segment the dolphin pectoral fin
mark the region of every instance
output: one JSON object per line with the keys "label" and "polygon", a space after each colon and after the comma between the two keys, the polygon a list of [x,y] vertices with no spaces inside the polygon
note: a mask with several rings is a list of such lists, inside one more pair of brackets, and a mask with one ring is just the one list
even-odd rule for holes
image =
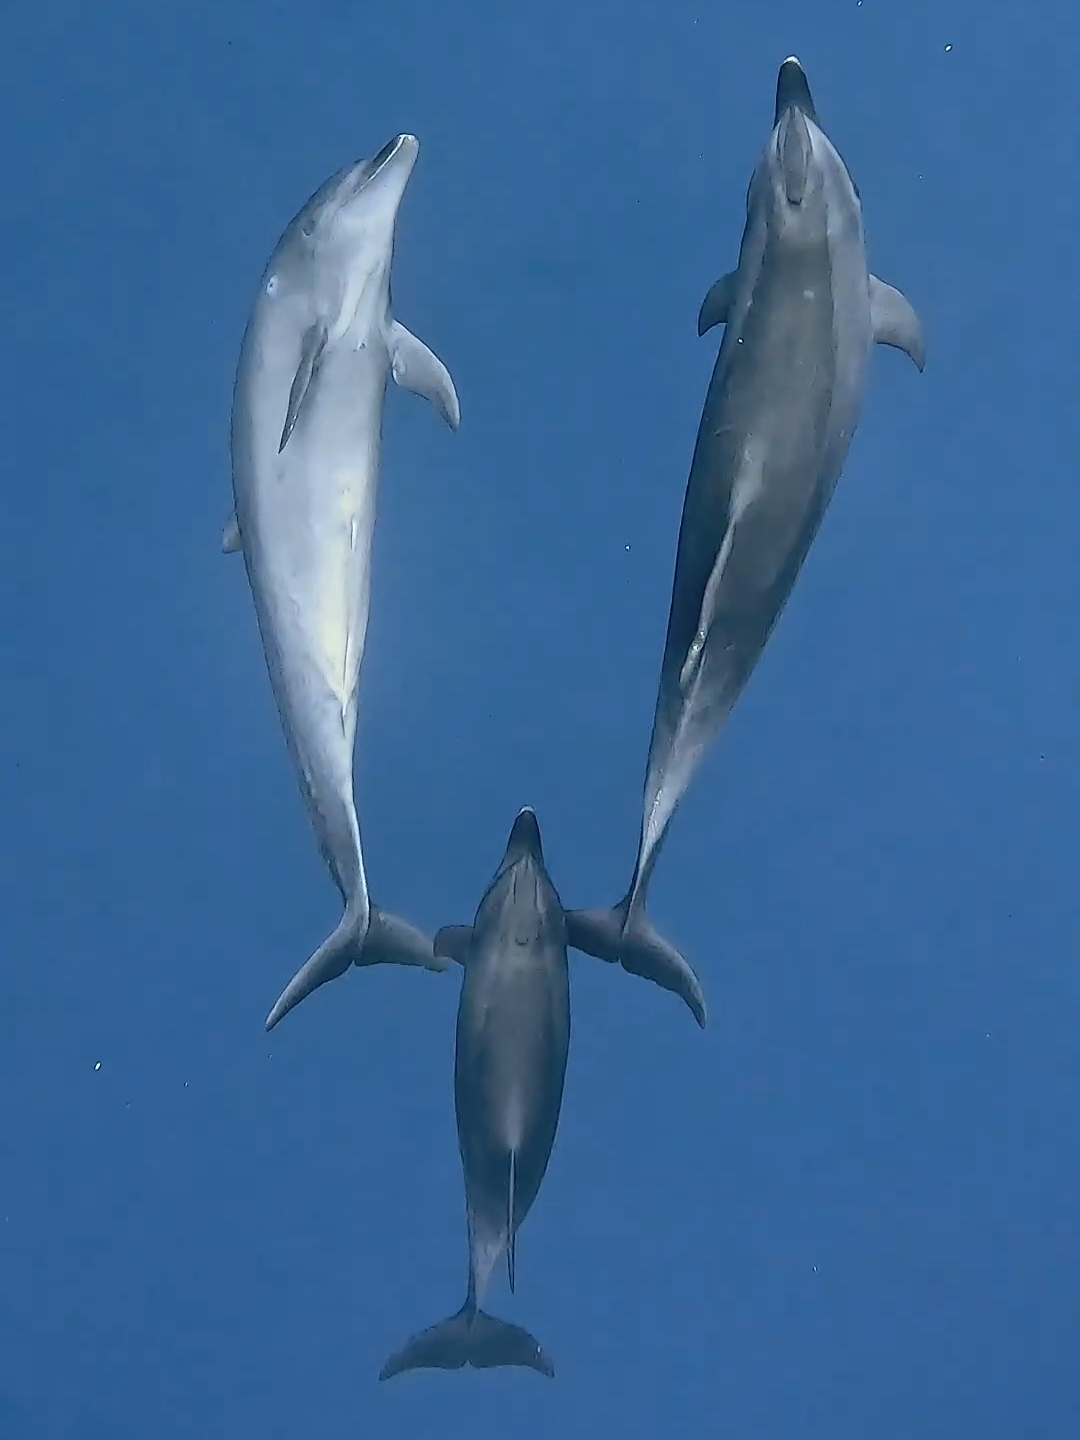
{"label": "dolphin pectoral fin", "polygon": [[392,325],[389,346],[392,375],[396,384],[426,399],[435,406],[452,430],[456,430],[460,422],[460,406],[454,383],[446,367],[426,345],[396,320]]}
{"label": "dolphin pectoral fin", "polygon": [[925,367],[925,343],[921,322],[912,305],[900,291],[871,275],[869,279],[871,322],[874,342],[902,350],[910,357],[921,373]]}
{"label": "dolphin pectoral fin", "polygon": [[728,321],[735,293],[736,273],[732,272],[717,280],[706,295],[699,312],[698,323],[698,337],[702,336],[715,326]]}
{"label": "dolphin pectoral fin", "polygon": [[389,963],[423,968],[438,972],[445,971],[448,967],[446,959],[436,956],[430,938],[408,921],[372,906],[370,922],[365,940],[354,961],[359,966]]}
{"label": "dolphin pectoral fin", "polygon": [[237,519],[235,511],[227,522],[222,535],[221,546],[222,552],[226,554],[234,553],[242,549],[242,542]]}
{"label": "dolphin pectoral fin", "polygon": [[574,910],[564,912],[568,946],[607,963],[614,964],[619,963],[626,910],[625,904],[608,909]]}
{"label": "dolphin pectoral fin", "polygon": [[309,391],[316,367],[326,345],[327,332],[324,326],[311,326],[305,333],[302,342],[300,360],[291,386],[285,419],[278,449],[279,454],[283,451],[293,432],[306,396]]}
{"label": "dolphin pectoral fin", "polygon": [[437,957],[445,957],[464,966],[467,962],[473,936],[473,930],[471,926],[452,925],[443,927],[436,934],[434,944],[434,952]]}

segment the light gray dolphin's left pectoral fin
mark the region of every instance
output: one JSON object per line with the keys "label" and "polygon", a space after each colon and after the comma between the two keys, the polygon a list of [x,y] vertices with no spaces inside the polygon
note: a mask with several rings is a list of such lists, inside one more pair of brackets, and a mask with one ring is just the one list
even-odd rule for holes
{"label": "light gray dolphin's left pectoral fin", "polygon": [[372,906],[368,931],[355,963],[361,967],[376,964],[394,964],[418,967],[438,972],[448,969],[448,959],[436,955],[430,938],[408,921]]}
{"label": "light gray dolphin's left pectoral fin", "polygon": [[293,432],[327,340],[327,329],[321,325],[313,325],[304,334],[301,346],[301,354],[288,399],[287,411],[277,453],[283,451]]}
{"label": "light gray dolphin's left pectoral fin", "polygon": [[473,926],[452,925],[443,927],[436,934],[434,944],[434,952],[437,957],[444,957],[464,966],[467,962],[473,937]]}
{"label": "light gray dolphin's left pectoral fin", "polygon": [[699,312],[698,323],[698,337],[702,336],[715,326],[728,321],[735,293],[736,279],[736,272],[731,272],[717,280],[706,295]]}
{"label": "light gray dolphin's left pectoral fin", "polygon": [[922,372],[925,364],[925,343],[921,322],[912,305],[900,291],[871,274],[869,281],[871,321],[873,338],[876,343],[887,345],[905,352]]}
{"label": "light gray dolphin's left pectoral fin", "polygon": [[221,546],[223,553],[228,554],[234,553],[242,549],[242,542],[237,518],[234,511],[227,522],[222,535]]}
{"label": "light gray dolphin's left pectoral fin", "polygon": [[397,385],[426,399],[435,406],[452,430],[456,430],[460,422],[460,406],[454,383],[445,365],[424,343],[398,322],[394,321],[391,327],[389,350],[393,379]]}

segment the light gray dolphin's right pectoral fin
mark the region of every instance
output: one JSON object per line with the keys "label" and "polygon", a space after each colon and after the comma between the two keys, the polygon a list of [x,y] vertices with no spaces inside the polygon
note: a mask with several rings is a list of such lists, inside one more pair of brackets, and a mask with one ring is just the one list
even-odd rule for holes
{"label": "light gray dolphin's right pectoral fin", "polygon": [[372,906],[370,921],[366,937],[355,962],[359,966],[387,963],[418,967],[438,972],[448,969],[447,959],[435,955],[431,939],[408,921]]}
{"label": "light gray dolphin's right pectoral fin", "polygon": [[900,291],[871,275],[869,279],[871,322],[874,342],[902,350],[909,356],[921,373],[925,364],[925,344],[921,322],[912,305]]}
{"label": "light gray dolphin's right pectoral fin", "polygon": [[610,963],[620,963],[625,970],[648,980],[682,998],[701,1027],[705,1028],[707,1013],[703,990],[696,974],[682,955],[653,928],[640,904],[627,919],[626,901],[609,910],[565,911],[568,946]]}
{"label": "light gray dolphin's right pectoral fin", "polygon": [[227,522],[222,535],[221,546],[223,553],[228,554],[234,553],[242,549],[242,542],[237,518],[234,512]]}
{"label": "light gray dolphin's right pectoral fin", "polygon": [[300,358],[290,391],[285,419],[278,449],[279,454],[283,451],[293,432],[303,404],[311,386],[315,371],[327,341],[327,329],[321,325],[313,325],[305,332],[302,342]]}
{"label": "light gray dolphin's right pectoral fin", "polygon": [[728,321],[734,297],[737,277],[736,272],[731,272],[717,280],[706,295],[699,312],[698,323],[698,336],[702,336],[715,326]]}
{"label": "light gray dolphin's right pectoral fin", "polygon": [[426,399],[435,406],[451,429],[457,430],[460,422],[460,406],[454,383],[445,365],[424,343],[398,322],[394,321],[391,327],[389,350],[393,378],[396,384]]}
{"label": "light gray dolphin's right pectoral fin", "polygon": [[434,952],[437,957],[444,957],[464,966],[467,962],[473,937],[473,926],[452,925],[443,927],[436,934],[434,944]]}

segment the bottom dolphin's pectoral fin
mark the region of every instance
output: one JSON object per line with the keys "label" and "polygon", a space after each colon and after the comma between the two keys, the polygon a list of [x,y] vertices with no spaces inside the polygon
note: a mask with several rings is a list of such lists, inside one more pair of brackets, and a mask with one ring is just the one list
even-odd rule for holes
{"label": "bottom dolphin's pectoral fin", "polygon": [[876,343],[887,345],[905,352],[922,372],[925,364],[925,343],[921,322],[912,305],[901,292],[872,275],[869,279],[871,321],[873,338]]}
{"label": "bottom dolphin's pectoral fin", "polygon": [[736,283],[736,272],[732,272],[719,278],[710,289],[701,306],[698,319],[698,337],[702,336],[715,326],[728,321],[732,304],[734,300]]}
{"label": "bottom dolphin's pectoral fin", "polygon": [[567,945],[608,963],[618,963],[628,972],[649,980],[681,997],[701,1027],[706,1025],[707,1011],[701,984],[692,968],[680,953],[653,928],[641,904],[629,911],[628,900],[608,910],[566,911]]}
{"label": "bottom dolphin's pectoral fin", "polygon": [[467,963],[473,936],[472,926],[452,925],[443,927],[436,934],[434,944],[434,952],[437,957],[443,957],[463,965]]}
{"label": "bottom dolphin's pectoral fin", "polygon": [[359,966],[378,964],[395,964],[425,968],[440,973],[448,968],[447,960],[435,954],[430,938],[408,921],[372,906],[367,936],[354,962]]}
{"label": "bottom dolphin's pectoral fin", "polygon": [[300,358],[290,391],[285,419],[278,449],[279,454],[283,451],[293,432],[319,362],[327,341],[327,332],[324,326],[314,325],[305,332],[302,342]]}
{"label": "bottom dolphin's pectoral fin", "polygon": [[227,522],[222,535],[221,546],[223,553],[228,554],[234,553],[242,549],[242,541],[235,511]]}
{"label": "bottom dolphin's pectoral fin", "polygon": [[511,1367],[530,1368],[550,1378],[554,1377],[554,1367],[534,1337],[522,1328],[467,1305],[460,1312],[439,1324],[417,1334],[383,1366],[378,1379],[385,1380],[410,1370],[429,1368],[452,1370],[468,1365],[478,1368]]}
{"label": "bottom dolphin's pectoral fin", "polygon": [[456,431],[460,422],[460,406],[454,383],[446,367],[426,345],[396,320],[392,325],[389,341],[389,350],[393,379],[397,385],[426,399],[435,406],[450,427]]}

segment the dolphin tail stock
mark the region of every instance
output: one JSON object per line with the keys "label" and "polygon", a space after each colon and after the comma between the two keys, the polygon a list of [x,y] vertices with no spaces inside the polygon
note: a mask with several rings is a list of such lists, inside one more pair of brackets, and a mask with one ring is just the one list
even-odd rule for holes
{"label": "dolphin tail stock", "polygon": [[567,941],[571,947],[609,963],[618,963],[628,972],[644,978],[682,998],[701,1028],[706,1026],[707,1010],[702,987],[694,970],[676,948],[659,934],[649,919],[642,899],[632,904],[629,896],[613,908],[566,911]]}
{"label": "dolphin tail stock", "polygon": [[371,905],[366,924],[361,914],[348,909],[335,930],[294,976],[279,997],[265,1021],[267,1031],[272,1030],[284,1016],[317,988],[343,975],[350,965],[364,966],[391,963],[442,971],[449,967],[449,960],[435,956],[431,939],[409,922]]}
{"label": "dolphin tail stock", "polygon": [[459,1312],[440,1323],[416,1334],[385,1362],[378,1379],[386,1380],[407,1371],[421,1369],[455,1370],[470,1365],[477,1369],[509,1367],[529,1368],[550,1378],[554,1377],[554,1366],[535,1338],[523,1328],[488,1314],[469,1299]]}

